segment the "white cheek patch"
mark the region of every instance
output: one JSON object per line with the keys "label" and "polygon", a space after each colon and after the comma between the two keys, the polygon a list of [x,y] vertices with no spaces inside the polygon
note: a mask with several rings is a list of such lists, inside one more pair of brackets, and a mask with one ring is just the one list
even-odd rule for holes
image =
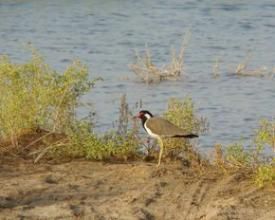
{"label": "white cheek patch", "polygon": [[147,113],[145,113],[145,116],[147,119],[152,118],[150,117],[152,116]]}

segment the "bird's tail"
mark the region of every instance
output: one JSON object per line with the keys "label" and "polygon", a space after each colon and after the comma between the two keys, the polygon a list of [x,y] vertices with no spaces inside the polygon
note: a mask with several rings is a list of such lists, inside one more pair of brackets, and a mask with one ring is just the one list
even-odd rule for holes
{"label": "bird's tail", "polygon": [[190,138],[195,138],[200,137],[196,134],[191,133],[189,134],[180,135],[176,135],[173,137],[177,137]]}

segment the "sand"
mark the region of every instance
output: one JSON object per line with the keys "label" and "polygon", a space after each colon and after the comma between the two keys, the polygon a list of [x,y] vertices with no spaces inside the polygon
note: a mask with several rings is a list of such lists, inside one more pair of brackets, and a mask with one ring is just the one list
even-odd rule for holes
{"label": "sand", "polygon": [[0,166],[0,219],[60,219],[129,220],[133,219],[140,220],[164,220],[168,219],[183,220],[203,219],[212,220],[229,220],[233,219],[262,220],[275,219],[275,191],[274,187],[257,188],[253,183],[246,172],[239,171],[225,174],[213,168],[208,168],[197,170],[183,166],[179,162],[163,163],[160,168],[156,168],[155,163],[136,162],[115,164],[77,160],[60,164],[43,163],[34,165],[31,160],[21,161],[1,161]]}

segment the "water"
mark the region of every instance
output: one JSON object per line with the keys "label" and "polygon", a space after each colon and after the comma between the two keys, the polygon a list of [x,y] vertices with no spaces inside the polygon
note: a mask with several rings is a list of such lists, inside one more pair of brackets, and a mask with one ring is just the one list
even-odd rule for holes
{"label": "water", "polygon": [[[243,61],[247,53],[253,54],[248,68],[253,69],[264,66],[270,71],[274,68],[275,60],[275,0],[253,0],[234,1],[220,0],[190,1],[184,0],[157,1],[88,0],[76,1],[72,0],[46,1],[0,0],[0,54],[6,54],[12,57],[14,61],[22,62],[28,59],[31,55],[25,48],[29,42],[46,58],[46,62],[59,70],[63,70],[73,59],[78,58],[89,66],[91,77],[102,76],[104,81],[98,83],[91,93],[84,97],[84,101],[93,103],[98,117],[97,121],[98,131],[104,131],[111,127],[118,114],[119,99],[122,94],[127,93],[128,101],[131,107],[142,98],[144,108],[150,110],[158,115],[165,111],[168,99],[172,97],[184,98],[187,94],[192,97],[200,115],[207,117],[210,123],[210,132],[199,139],[199,146],[204,149],[212,147],[214,143],[231,143],[240,139],[249,140],[254,133],[260,119],[264,117],[271,119],[275,114],[275,94],[274,79],[267,78],[244,77],[240,78],[230,74],[236,67],[239,62]],[[133,73],[129,70],[128,65],[134,61],[134,50],[143,50],[146,44],[151,48],[154,60],[161,67],[169,60],[169,51],[171,46],[178,48],[186,31],[190,31],[192,35],[185,54],[185,63],[186,73],[182,80],[174,82],[164,82],[158,85],[148,86],[137,81]],[[220,77],[214,80],[212,69],[216,59],[220,60]],[[129,81],[124,79],[130,77]]]}

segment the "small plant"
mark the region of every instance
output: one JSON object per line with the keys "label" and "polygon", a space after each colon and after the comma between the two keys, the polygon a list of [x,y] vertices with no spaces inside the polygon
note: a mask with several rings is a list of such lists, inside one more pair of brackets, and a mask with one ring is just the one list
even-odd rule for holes
{"label": "small plant", "polygon": [[195,133],[203,133],[207,131],[209,127],[209,125],[206,118],[200,117],[196,115],[194,104],[191,98],[187,97],[182,100],[176,99],[178,98],[173,98],[169,99],[167,111],[164,113],[164,117],[168,120],[180,127],[188,133],[194,132]]}
{"label": "small plant", "polygon": [[[116,133],[121,136],[124,136],[129,134],[129,132],[135,134],[133,135],[137,135],[138,131],[138,127],[136,123],[136,120],[132,120],[133,118],[133,113],[130,111],[129,106],[127,102],[127,98],[125,94],[123,94],[120,99],[119,115],[118,120],[114,122],[114,127],[116,127]],[[132,126],[130,129],[130,122],[132,122]],[[136,104],[138,105],[137,102]]]}
{"label": "small plant", "polygon": [[214,147],[214,164],[220,168],[221,169],[226,173],[227,172],[226,169],[226,165],[224,155],[224,153],[222,149],[222,145],[220,144],[215,144]]}
{"label": "small plant", "polygon": [[239,143],[234,143],[236,144],[229,145],[226,149],[226,160],[229,165],[235,167],[239,167],[239,168],[243,167],[247,167],[250,166],[251,156],[248,152],[246,152],[243,146]]}
{"label": "small plant", "polygon": [[151,52],[147,47],[143,56],[138,53],[136,53],[136,62],[133,64],[129,65],[130,69],[144,82],[148,84],[153,83],[158,83],[165,80],[177,80],[181,75],[183,71],[184,65],[184,57],[186,45],[187,40],[184,39],[179,52],[178,55],[174,49],[171,50],[171,59],[170,63],[166,65],[162,68],[158,68],[156,64],[154,64],[152,60]]}
{"label": "small plant", "polygon": [[257,186],[262,187],[265,185],[270,184],[274,184],[275,182],[275,166],[269,165],[260,165],[257,169],[254,178],[254,180]]}
{"label": "small plant", "polygon": [[272,121],[268,121],[267,119],[264,119],[260,121],[260,126],[256,133],[255,142],[257,145],[257,147],[261,149],[262,148],[266,145],[272,149],[275,154],[275,123],[272,119]]}
{"label": "small plant", "polygon": [[[183,129],[187,133],[195,133],[197,134],[207,132],[209,124],[205,118],[197,116],[192,99],[188,97],[182,100],[173,98],[169,100],[168,104],[168,108],[164,115],[165,118]],[[195,155],[195,151],[190,148],[192,148],[189,139],[174,138],[169,139],[164,139],[164,146],[166,146],[166,151],[169,151],[169,155],[176,156],[176,157],[184,151],[188,153],[188,152],[192,154],[190,157],[194,158],[194,154],[198,159],[198,154]]]}

